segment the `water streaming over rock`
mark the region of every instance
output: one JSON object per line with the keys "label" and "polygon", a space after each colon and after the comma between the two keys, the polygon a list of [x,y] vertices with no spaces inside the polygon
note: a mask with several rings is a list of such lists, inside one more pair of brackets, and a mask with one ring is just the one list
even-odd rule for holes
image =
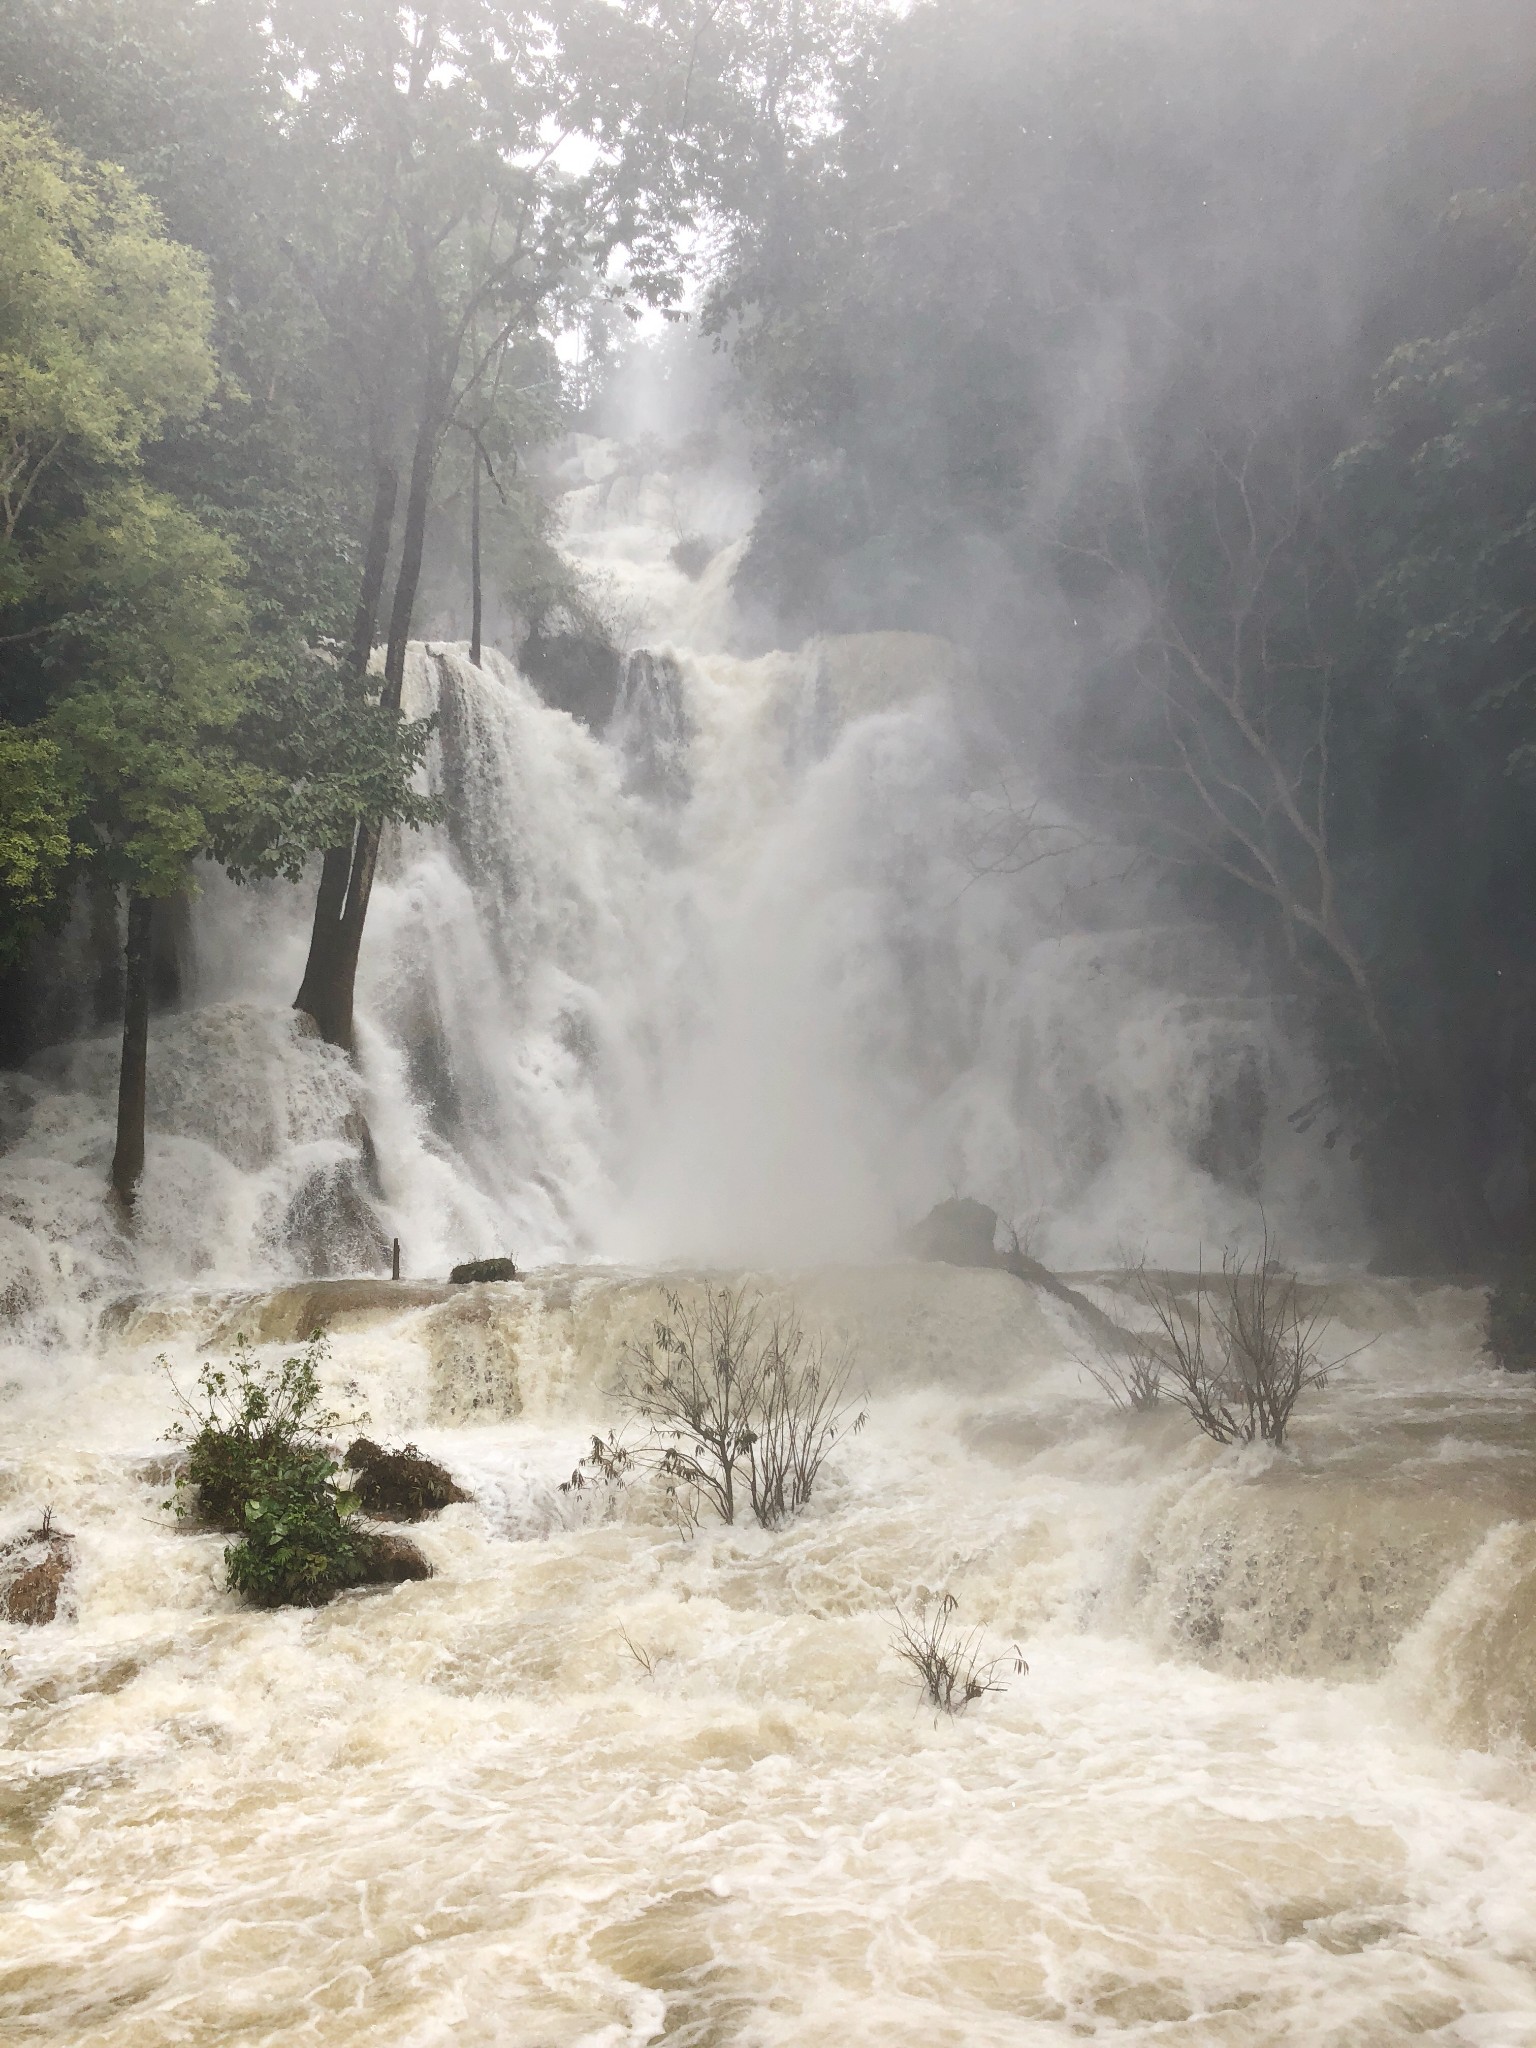
{"label": "water streaming over rock", "polygon": [[[445,829],[387,849],[367,938],[356,1065],[305,1035],[286,1007],[306,940],[298,896],[207,885],[182,1007],[153,1025],[149,1162],[138,1238],[126,1241],[102,1205],[116,1051],[106,1038],[60,1046],[0,1083],[0,1540],[51,1504],[77,1559],[61,1621],[0,1631],[0,2035],[57,2048],[326,2043],[328,2048],[927,2047],[1104,2039],[1210,2048],[1379,2048],[1427,2037],[1492,2048],[1536,2042],[1536,1387],[1480,1357],[1480,1291],[1348,1276],[1348,1190],[1285,1125],[1307,1071],[1273,1014],[1201,932],[1075,906],[1054,862],[1019,876],[973,874],[976,713],[963,667],[941,643],[884,635],[750,658],[729,652],[729,547],[694,582],[671,561],[666,489],[584,443],[570,461],[572,538],[650,618],[601,731],[549,708],[509,662],[429,644],[411,657],[412,707],[442,714],[430,772],[450,803]],[[222,1589],[222,1537],[181,1533],[163,1509],[172,1387],[244,1334],[275,1357],[327,1322],[331,1392],[381,1439],[421,1443],[474,1494],[419,1532],[438,1576],[308,1613],[253,1614]],[[675,1531],[643,1492],[560,1491],[589,1433],[611,1421],[614,1363],[693,1274],[681,1261],[729,1262],[857,1351],[871,1419],[791,1528]],[[1100,1313],[1136,1314],[1112,1273],[1080,1273],[1077,1305],[1003,1273],[889,1262],[893,1233],[956,1184],[1039,1226],[1036,1248],[1060,1264],[1102,1260],[1120,1237],[1178,1257],[1252,1228],[1260,1201],[1326,1280],[1340,1374],[1304,1404],[1288,1453],[1217,1449],[1174,1410],[1117,1416],[1083,1369]],[[953,1724],[924,1709],[892,1647],[891,1609],[950,1592],[1004,1662],[1005,1687]],[[537,1269],[522,1285],[443,1286],[451,1260],[511,1248]],[[408,1246],[405,1282],[378,1280],[393,1234]]]}

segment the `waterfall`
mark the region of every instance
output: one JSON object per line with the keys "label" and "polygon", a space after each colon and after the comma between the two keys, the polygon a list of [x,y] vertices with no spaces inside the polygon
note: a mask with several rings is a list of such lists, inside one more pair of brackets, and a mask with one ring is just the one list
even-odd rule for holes
{"label": "waterfall", "polygon": [[1113,904],[1074,887],[1087,857],[1073,853],[1022,874],[980,872],[973,852],[978,758],[990,741],[963,662],[949,645],[914,634],[857,635],[749,658],[728,652],[730,545],[695,583],[675,566],[652,485],[603,444],[579,444],[566,515],[572,548],[611,577],[654,637],[626,659],[613,714],[595,731],[549,704],[502,654],[475,668],[459,645],[416,645],[408,661],[407,710],[439,717],[427,775],[446,806],[441,828],[386,838],[360,969],[356,1065],[306,1036],[287,1006],[302,964],[309,892],[200,878],[182,1008],[154,1020],[149,1150],[137,1240],[123,1241],[101,1207],[117,1052],[112,1036],[70,1042],[0,1081],[0,1301],[44,1335],[83,1328],[67,1307],[131,1285],[380,1269],[397,1234],[416,1274],[507,1249],[530,1264],[559,1259],[808,1261],[885,1255],[902,1227],[954,1188],[978,1195],[1033,1234],[1045,1258],[1080,1265],[1129,1242],[1175,1259],[1253,1228],[1260,1203],[1301,1258],[1348,1252],[1348,1182],[1285,1119],[1312,1088],[1305,1058],[1210,930],[1173,924],[1124,886]]}

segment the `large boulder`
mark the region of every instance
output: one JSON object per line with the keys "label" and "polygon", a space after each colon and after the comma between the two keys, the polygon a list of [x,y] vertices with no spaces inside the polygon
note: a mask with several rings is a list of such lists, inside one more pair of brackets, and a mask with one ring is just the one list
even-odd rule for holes
{"label": "large boulder", "polygon": [[0,1618],[22,1625],[44,1625],[56,1619],[61,1597],[74,1562],[73,1538],[66,1532],[53,1529],[50,1515],[45,1514],[41,1525],[0,1545]]}
{"label": "large boulder", "polygon": [[518,655],[520,669],[534,684],[545,703],[567,712],[594,732],[601,732],[612,718],[620,688],[623,659],[618,649],[599,633],[579,630],[540,631],[536,628],[528,634]]}
{"label": "large boulder", "polygon": [[416,1545],[407,1538],[389,1533],[369,1533],[366,1563],[359,1583],[366,1585],[390,1585],[429,1579],[434,1575],[431,1565]]}
{"label": "large boulder", "polygon": [[905,1234],[904,1247],[916,1259],[968,1267],[990,1268],[1004,1263],[995,1246],[998,1223],[998,1213],[989,1206],[966,1196],[942,1201]]}
{"label": "large boulder", "polygon": [[471,1496],[459,1487],[445,1467],[422,1454],[413,1444],[391,1452],[366,1437],[357,1437],[347,1451],[344,1465],[356,1475],[352,1489],[362,1509],[373,1518],[398,1521],[420,1521],[449,1505],[469,1500]]}
{"label": "large boulder", "polygon": [[504,1256],[465,1262],[452,1268],[449,1278],[451,1285],[512,1281],[520,1278],[512,1257]]}

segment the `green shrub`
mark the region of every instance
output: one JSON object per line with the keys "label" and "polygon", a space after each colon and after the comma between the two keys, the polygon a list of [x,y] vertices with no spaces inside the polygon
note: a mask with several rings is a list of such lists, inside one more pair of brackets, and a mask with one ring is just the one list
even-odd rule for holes
{"label": "green shrub", "polygon": [[203,1365],[194,1399],[175,1391],[186,1416],[169,1434],[187,1447],[186,1467],[179,1479],[175,1512],[239,1536],[224,1552],[229,1588],[260,1606],[320,1605],[350,1586],[429,1576],[429,1566],[413,1546],[360,1529],[353,1519],[360,1503],[340,1485],[341,1467],[328,1436],[342,1418],[323,1406],[320,1379],[327,1341],[318,1331],[300,1353],[265,1367],[242,1337],[228,1366]]}
{"label": "green shrub", "polygon": [[238,1337],[234,1356],[224,1368],[206,1362],[199,1373],[196,1398],[187,1397],[171,1382],[185,1417],[167,1432],[172,1440],[186,1445],[187,1456],[175,1503],[177,1514],[234,1533],[244,1533],[246,1504],[290,1472],[317,1484],[322,1466],[331,1475],[337,1469],[326,1439],[343,1418],[322,1406],[320,1374],[328,1349],[324,1333],[316,1331],[300,1354],[264,1367],[246,1340]]}
{"label": "green shrub", "polygon": [[1484,1348],[1500,1367],[1513,1371],[1536,1371],[1536,1266],[1527,1264],[1498,1281],[1489,1291]]}
{"label": "green shrub", "polygon": [[354,1502],[334,1485],[335,1463],[305,1458],[262,1475],[260,1491],[244,1505],[244,1538],[225,1551],[229,1587],[259,1606],[320,1605],[348,1586],[364,1583],[371,1577],[373,1539],[353,1523]]}

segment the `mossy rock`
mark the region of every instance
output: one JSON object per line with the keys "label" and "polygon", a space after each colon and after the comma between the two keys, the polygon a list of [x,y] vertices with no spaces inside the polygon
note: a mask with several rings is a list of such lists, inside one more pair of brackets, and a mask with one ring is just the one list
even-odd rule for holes
{"label": "mossy rock", "polygon": [[420,1521],[451,1504],[469,1500],[471,1496],[459,1487],[445,1467],[420,1453],[413,1444],[392,1452],[361,1436],[350,1445],[344,1463],[356,1476],[352,1490],[359,1505],[370,1517],[387,1520]]}
{"label": "mossy rock", "polygon": [[449,1276],[450,1284],[514,1281],[519,1277],[514,1261],[508,1256],[467,1262],[454,1267]]}

